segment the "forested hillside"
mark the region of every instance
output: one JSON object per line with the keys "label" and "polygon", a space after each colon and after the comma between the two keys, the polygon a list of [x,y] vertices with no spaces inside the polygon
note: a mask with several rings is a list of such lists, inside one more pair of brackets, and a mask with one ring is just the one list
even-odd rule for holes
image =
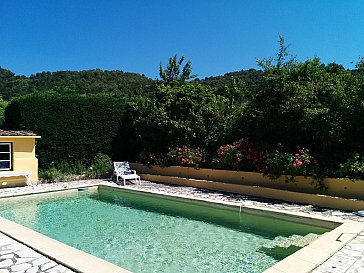
{"label": "forested hillside", "polygon": [[0,94],[4,100],[8,100],[14,97],[31,93],[35,91],[61,90],[66,89],[75,91],[76,93],[85,94],[106,93],[127,94],[131,95],[140,94],[145,94],[151,92],[155,87],[155,81],[137,73],[130,73],[117,70],[109,71],[104,71],[99,69],[82,71],[68,71],[46,72],[37,73],[29,77],[23,76],[17,76],[12,72],[0,67]]}
{"label": "forested hillside", "polygon": [[[31,93],[35,91],[48,91],[50,90],[57,91],[65,89],[74,91],[81,94],[109,93],[135,95],[145,95],[155,91],[157,82],[141,74],[125,72],[119,70],[107,71],[98,69],[81,71],[69,71],[43,72],[37,73],[28,77],[15,75],[12,71],[0,67],[0,96],[5,100],[9,100],[14,97]],[[261,78],[262,71],[252,69],[226,73],[221,76],[207,77],[203,79],[196,79],[193,81],[212,87],[219,94],[224,94],[226,86],[232,85],[233,78],[237,84],[243,84],[250,88],[254,88]]]}

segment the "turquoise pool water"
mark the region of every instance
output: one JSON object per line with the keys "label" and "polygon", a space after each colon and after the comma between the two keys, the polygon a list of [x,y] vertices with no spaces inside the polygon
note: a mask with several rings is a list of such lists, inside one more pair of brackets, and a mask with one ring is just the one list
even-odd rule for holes
{"label": "turquoise pool water", "polygon": [[0,202],[0,215],[67,244],[111,262],[136,273],[148,272],[235,272],[255,273],[263,271],[299,248],[286,243],[292,241],[302,241],[309,233],[312,239],[316,236],[311,233],[321,234],[328,229],[252,215],[227,210],[208,207],[194,204],[124,192],[114,192],[105,188],[99,188],[98,193],[81,192],[73,197],[46,197],[18,200],[14,198]]}

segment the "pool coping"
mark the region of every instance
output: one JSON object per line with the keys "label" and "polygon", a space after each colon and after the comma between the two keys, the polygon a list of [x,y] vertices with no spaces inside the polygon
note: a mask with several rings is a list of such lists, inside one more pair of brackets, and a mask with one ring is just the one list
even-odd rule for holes
{"label": "pool coping", "polygon": [[[60,189],[38,189],[30,192],[22,193],[4,194],[0,198],[27,196],[39,194],[52,194],[56,193],[61,194],[74,193],[80,189],[84,188],[96,190],[99,187],[105,187],[115,191],[123,191],[156,196],[161,196],[165,198],[176,199],[183,202],[195,202],[210,206],[228,208],[249,213],[262,215],[299,222],[307,223],[307,219],[313,220],[314,225],[321,225],[332,228],[336,226],[333,230],[322,235],[316,240],[307,246],[301,249],[264,271],[264,273],[289,273],[293,272],[300,273],[310,272],[324,262],[357,236],[364,229],[364,224],[349,220],[333,220],[323,216],[312,215],[302,212],[283,211],[278,209],[266,208],[259,208],[247,205],[241,206],[233,202],[217,200],[211,200],[180,194],[154,192],[146,189],[139,189],[128,186],[122,187],[115,184],[101,182],[94,185],[74,186],[64,187]],[[1,232],[69,268],[78,272],[91,273],[126,273],[131,271],[129,271],[113,264],[41,234],[37,232],[8,220],[0,217],[0,232]]]}

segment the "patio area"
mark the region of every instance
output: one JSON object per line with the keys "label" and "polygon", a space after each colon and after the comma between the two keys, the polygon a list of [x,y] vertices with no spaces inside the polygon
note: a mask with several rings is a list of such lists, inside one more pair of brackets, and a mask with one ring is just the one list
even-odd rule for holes
{"label": "patio area", "polygon": [[[127,185],[126,188],[133,188],[154,193],[172,194],[177,196],[211,200],[232,202],[244,206],[260,208],[266,208],[290,212],[296,212],[325,217],[329,220],[350,220],[362,223],[364,228],[364,217],[360,217],[349,212],[337,210],[320,208],[310,205],[303,205],[278,201],[269,199],[258,198],[236,194],[217,192],[189,187],[177,186],[143,181],[141,185]],[[33,251],[32,249],[17,242],[3,234],[0,234],[0,272],[13,273],[13,272],[36,273],[42,272],[53,273],[70,273],[74,271],[61,265],[45,256]],[[338,272],[355,273],[364,272],[364,231],[355,238],[313,271],[311,272],[320,273],[334,273]],[[71,182],[50,184],[42,184],[29,187],[7,188],[0,189],[0,197],[9,197],[14,195],[48,191],[74,188],[88,186],[106,185],[115,184],[105,180],[84,180]]]}

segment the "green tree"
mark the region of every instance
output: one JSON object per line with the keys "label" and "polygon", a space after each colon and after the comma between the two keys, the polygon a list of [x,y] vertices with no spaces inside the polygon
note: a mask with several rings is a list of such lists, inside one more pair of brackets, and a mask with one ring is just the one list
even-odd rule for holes
{"label": "green tree", "polygon": [[8,103],[8,102],[4,100],[1,97],[0,100],[0,128],[3,124],[5,119],[5,109]]}
{"label": "green tree", "polygon": [[280,49],[276,59],[270,58],[257,62],[263,69],[263,76],[259,86],[247,103],[245,114],[237,122],[236,128],[252,137],[272,144],[280,142],[293,149],[297,144],[312,148],[313,152],[320,160],[321,164],[325,165],[332,170],[351,153],[359,150],[363,150],[364,94],[362,90],[364,77],[358,73],[352,73],[335,64],[323,65],[318,57],[303,62],[299,62],[287,53],[287,47],[283,44],[284,40],[280,38]]}
{"label": "green tree", "polygon": [[182,68],[183,63],[185,59],[183,55],[178,61],[177,54],[173,57],[169,58],[169,61],[167,67],[163,71],[163,67],[161,62],[159,68],[159,75],[163,83],[168,84],[182,83],[188,80],[192,79],[196,77],[196,75],[191,74],[192,72],[192,64],[190,60],[187,61]]}

